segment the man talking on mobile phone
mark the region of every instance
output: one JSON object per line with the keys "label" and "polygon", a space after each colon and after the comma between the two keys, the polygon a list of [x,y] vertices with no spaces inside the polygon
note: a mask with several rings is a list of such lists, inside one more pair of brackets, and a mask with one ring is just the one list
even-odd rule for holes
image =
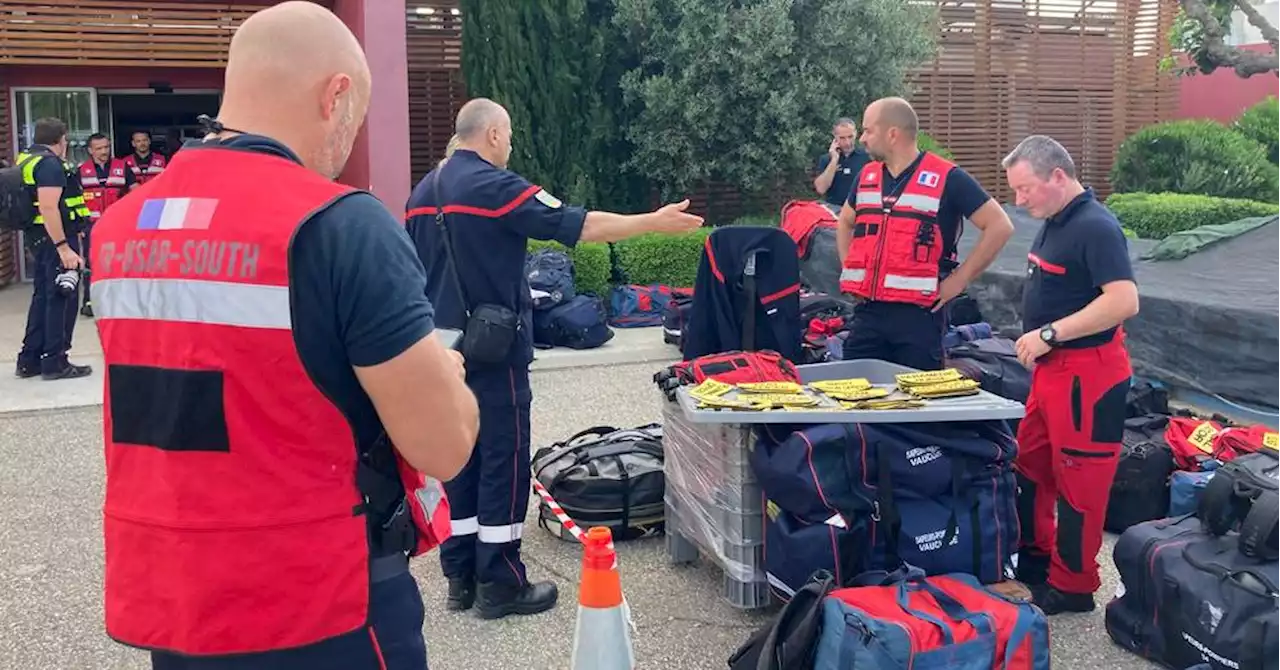
{"label": "man talking on mobile phone", "polygon": [[833,127],[833,138],[827,153],[819,157],[816,168],[817,174],[813,182],[815,190],[829,208],[836,212],[843,206],[858,175],[870,159],[869,154],[856,143],[857,130],[855,122],[849,118],[840,118]]}

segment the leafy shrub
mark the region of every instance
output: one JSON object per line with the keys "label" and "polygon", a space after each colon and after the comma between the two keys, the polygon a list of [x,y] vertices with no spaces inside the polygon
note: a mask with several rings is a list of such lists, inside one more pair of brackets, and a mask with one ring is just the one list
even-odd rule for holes
{"label": "leafy shrub", "polygon": [[548,248],[568,253],[574,265],[576,291],[580,293],[592,293],[603,298],[608,298],[611,270],[611,258],[609,246],[603,243],[580,243],[570,250],[558,243],[531,240],[527,248],[530,253],[542,249]]}
{"label": "leafy shrub", "polygon": [[1111,195],[1105,203],[1119,219],[1124,227],[1130,229],[1140,237],[1148,239],[1161,239],[1173,233],[1208,225],[1224,224],[1244,218],[1276,214],[1280,209],[1278,204],[1239,199],[1221,198],[1200,195],[1169,193],[1129,193]]}
{"label": "leafy shrub", "polygon": [[933,138],[929,135],[924,133],[918,133],[917,138],[918,148],[924,151],[929,151],[939,156],[948,160],[954,160],[953,154],[945,147],[940,144]]}
{"label": "leafy shrub", "polygon": [[1280,162],[1280,105],[1275,95],[1268,98],[1246,109],[1234,123],[1234,128],[1243,135],[1263,145],[1266,150],[1270,161],[1274,164]]}
{"label": "leafy shrub", "polygon": [[742,216],[734,220],[731,225],[738,226],[777,227],[780,225],[780,214],[776,213],[772,214],[761,213]]}
{"label": "leafy shrub", "polygon": [[704,228],[684,235],[647,234],[614,244],[620,270],[626,282],[637,284],[663,284],[675,287],[692,287],[695,281],[698,265],[707,237],[713,229]]}
{"label": "leafy shrub", "polygon": [[1177,193],[1271,201],[1277,196],[1278,168],[1268,160],[1265,149],[1258,143],[1217,122],[1201,120],[1187,120],[1151,125],[1137,132],[1121,143],[1111,174],[1111,181],[1116,192]]}

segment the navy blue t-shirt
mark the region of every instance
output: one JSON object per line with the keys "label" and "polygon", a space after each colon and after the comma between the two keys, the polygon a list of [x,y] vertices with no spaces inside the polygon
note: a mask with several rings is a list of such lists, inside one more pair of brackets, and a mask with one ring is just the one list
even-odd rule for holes
{"label": "navy blue t-shirt", "polygon": [[[524,268],[529,239],[554,240],[571,248],[579,241],[586,214],[582,208],[567,205],[514,172],[495,166],[470,150],[456,150],[444,166],[427,174],[413,191],[407,207],[407,227],[423,266],[428,269],[427,290],[441,326],[462,329],[467,321],[449,265],[436,220],[436,177],[440,178],[440,197],[445,203],[445,219],[457,264],[456,269],[470,307],[486,303],[500,305],[521,314],[522,327],[504,365],[522,368],[532,361],[532,302]],[[469,365],[469,373],[477,371],[476,366]]]}
{"label": "navy blue t-shirt", "polygon": [[[1057,214],[1045,221],[1028,254],[1027,278],[1023,298],[1023,330],[1028,333],[1082,309],[1103,293],[1100,287],[1112,281],[1135,280],[1126,239],[1118,219],[1097,199],[1090,188],[1074,199]],[[1104,344],[1113,338],[1116,327],[1099,333],[1063,343],[1062,347],[1083,348]]]}
{"label": "navy blue t-shirt", "polygon": [[[351,367],[379,365],[399,355],[434,330],[433,309],[425,293],[425,272],[399,220],[377,198],[364,192],[346,196],[315,215],[296,232],[289,253],[293,333],[299,355],[311,378],[344,414],[362,445],[379,438],[384,429],[371,401]],[[264,152],[301,162],[289,149],[268,138],[243,134],[222,142],[219,146]]]}
{"label": "navy blue t-shirt", "polygon": [[[964,218],[969,218],[991,198],[978,182],[962,168],[955,166],[948,172],[937,212],[937,221],[944,243],[943,258],[949,258],[956,252]],[[892,175],[887,166],[882,166],[882,197],[889,197],[901,194],[911,176],[915,173],[925,153],[921,152],[913,162],[898,175]],[[852,197],[849,203],[853,207]]]}
{"label": "navy blue t-shirt", "polygon": [[[38,158],[32,174],[36,189],[43,188],[59,188],[64,189],[59,199],[59,209],[64,227],[71,226],[72,230],[63,232],[74,233],[78,224],[72,219],[69,211],[65,204],[65,199],[81,194],[83,190],[78,179],[72,179],[68,173],[68,169],[62,160],[51,154],[51,149],[43,145],[33,145],[27,152],[35,154],[45,154]],[[38,193],[32,195],[38,206]]]}
{"label": "navy blue t-shirt", "polygon": [[[870,156],[863,148],[855,146],[851,153],[840,157],[839,164],[829,188],[823,196],[823,200],[838,207],[845,203],[851,190],[863,168],[870,160]],[[822,173],[830,163],[831,159],[829,154],[824,154],[817,161],[816,170],[818,174]]]}

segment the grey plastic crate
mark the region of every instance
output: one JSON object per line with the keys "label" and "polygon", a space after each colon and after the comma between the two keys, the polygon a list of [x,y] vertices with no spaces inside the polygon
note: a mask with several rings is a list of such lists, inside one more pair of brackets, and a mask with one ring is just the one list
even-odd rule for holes
{"label": "grey plastic crate", "polygon": [[[784,411],[757,411],[697,409],[696,402],[688,394],[689,386],[677,389],[677,400],[688,422],[732,425],[770,423],[799,424],[823,423],[906,423],[1021,419],[1026,413],[1022,404],[982,390],[977,395],[931,400],[923,408],[902,410]],[[913,368],[875,359],[853,360],[798,366],[798,371],[803,382],[851,378],[866,378],[875,386],[896,387],[895,375],[919,371]]]}

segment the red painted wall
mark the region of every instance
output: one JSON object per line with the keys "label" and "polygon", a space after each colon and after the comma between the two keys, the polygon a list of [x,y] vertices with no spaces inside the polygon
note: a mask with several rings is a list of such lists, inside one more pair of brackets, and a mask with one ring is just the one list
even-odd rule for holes
{"label": "red painted wall", "polygon": [[46,66],[18,65],[0,67],[0,81],[11,87],[39,86],[44,87],[93,87],[109,89],[118,88],[148,88],[148,82],[159,81],[168,82],[173,88],[198,89],[221,89],[223,85],[223,70],[219,68],[157,68]]}
{"label": "red painted wall", "polygon": [[[1276,95],[1280,80],[1276,74],[1258,74],[1246,79],[1237,76],[1233,70],[1222,68],[1209,75],[1202,74],[1180,77],[1179,109],[1175,118],[1182,119],[1207,118],[1223,122],[1232,122],[1244,110],[1271,95]],[[1244,46],[1244,48],[1255,51],[1268,51],[1270,47],[1265,44]]]}

